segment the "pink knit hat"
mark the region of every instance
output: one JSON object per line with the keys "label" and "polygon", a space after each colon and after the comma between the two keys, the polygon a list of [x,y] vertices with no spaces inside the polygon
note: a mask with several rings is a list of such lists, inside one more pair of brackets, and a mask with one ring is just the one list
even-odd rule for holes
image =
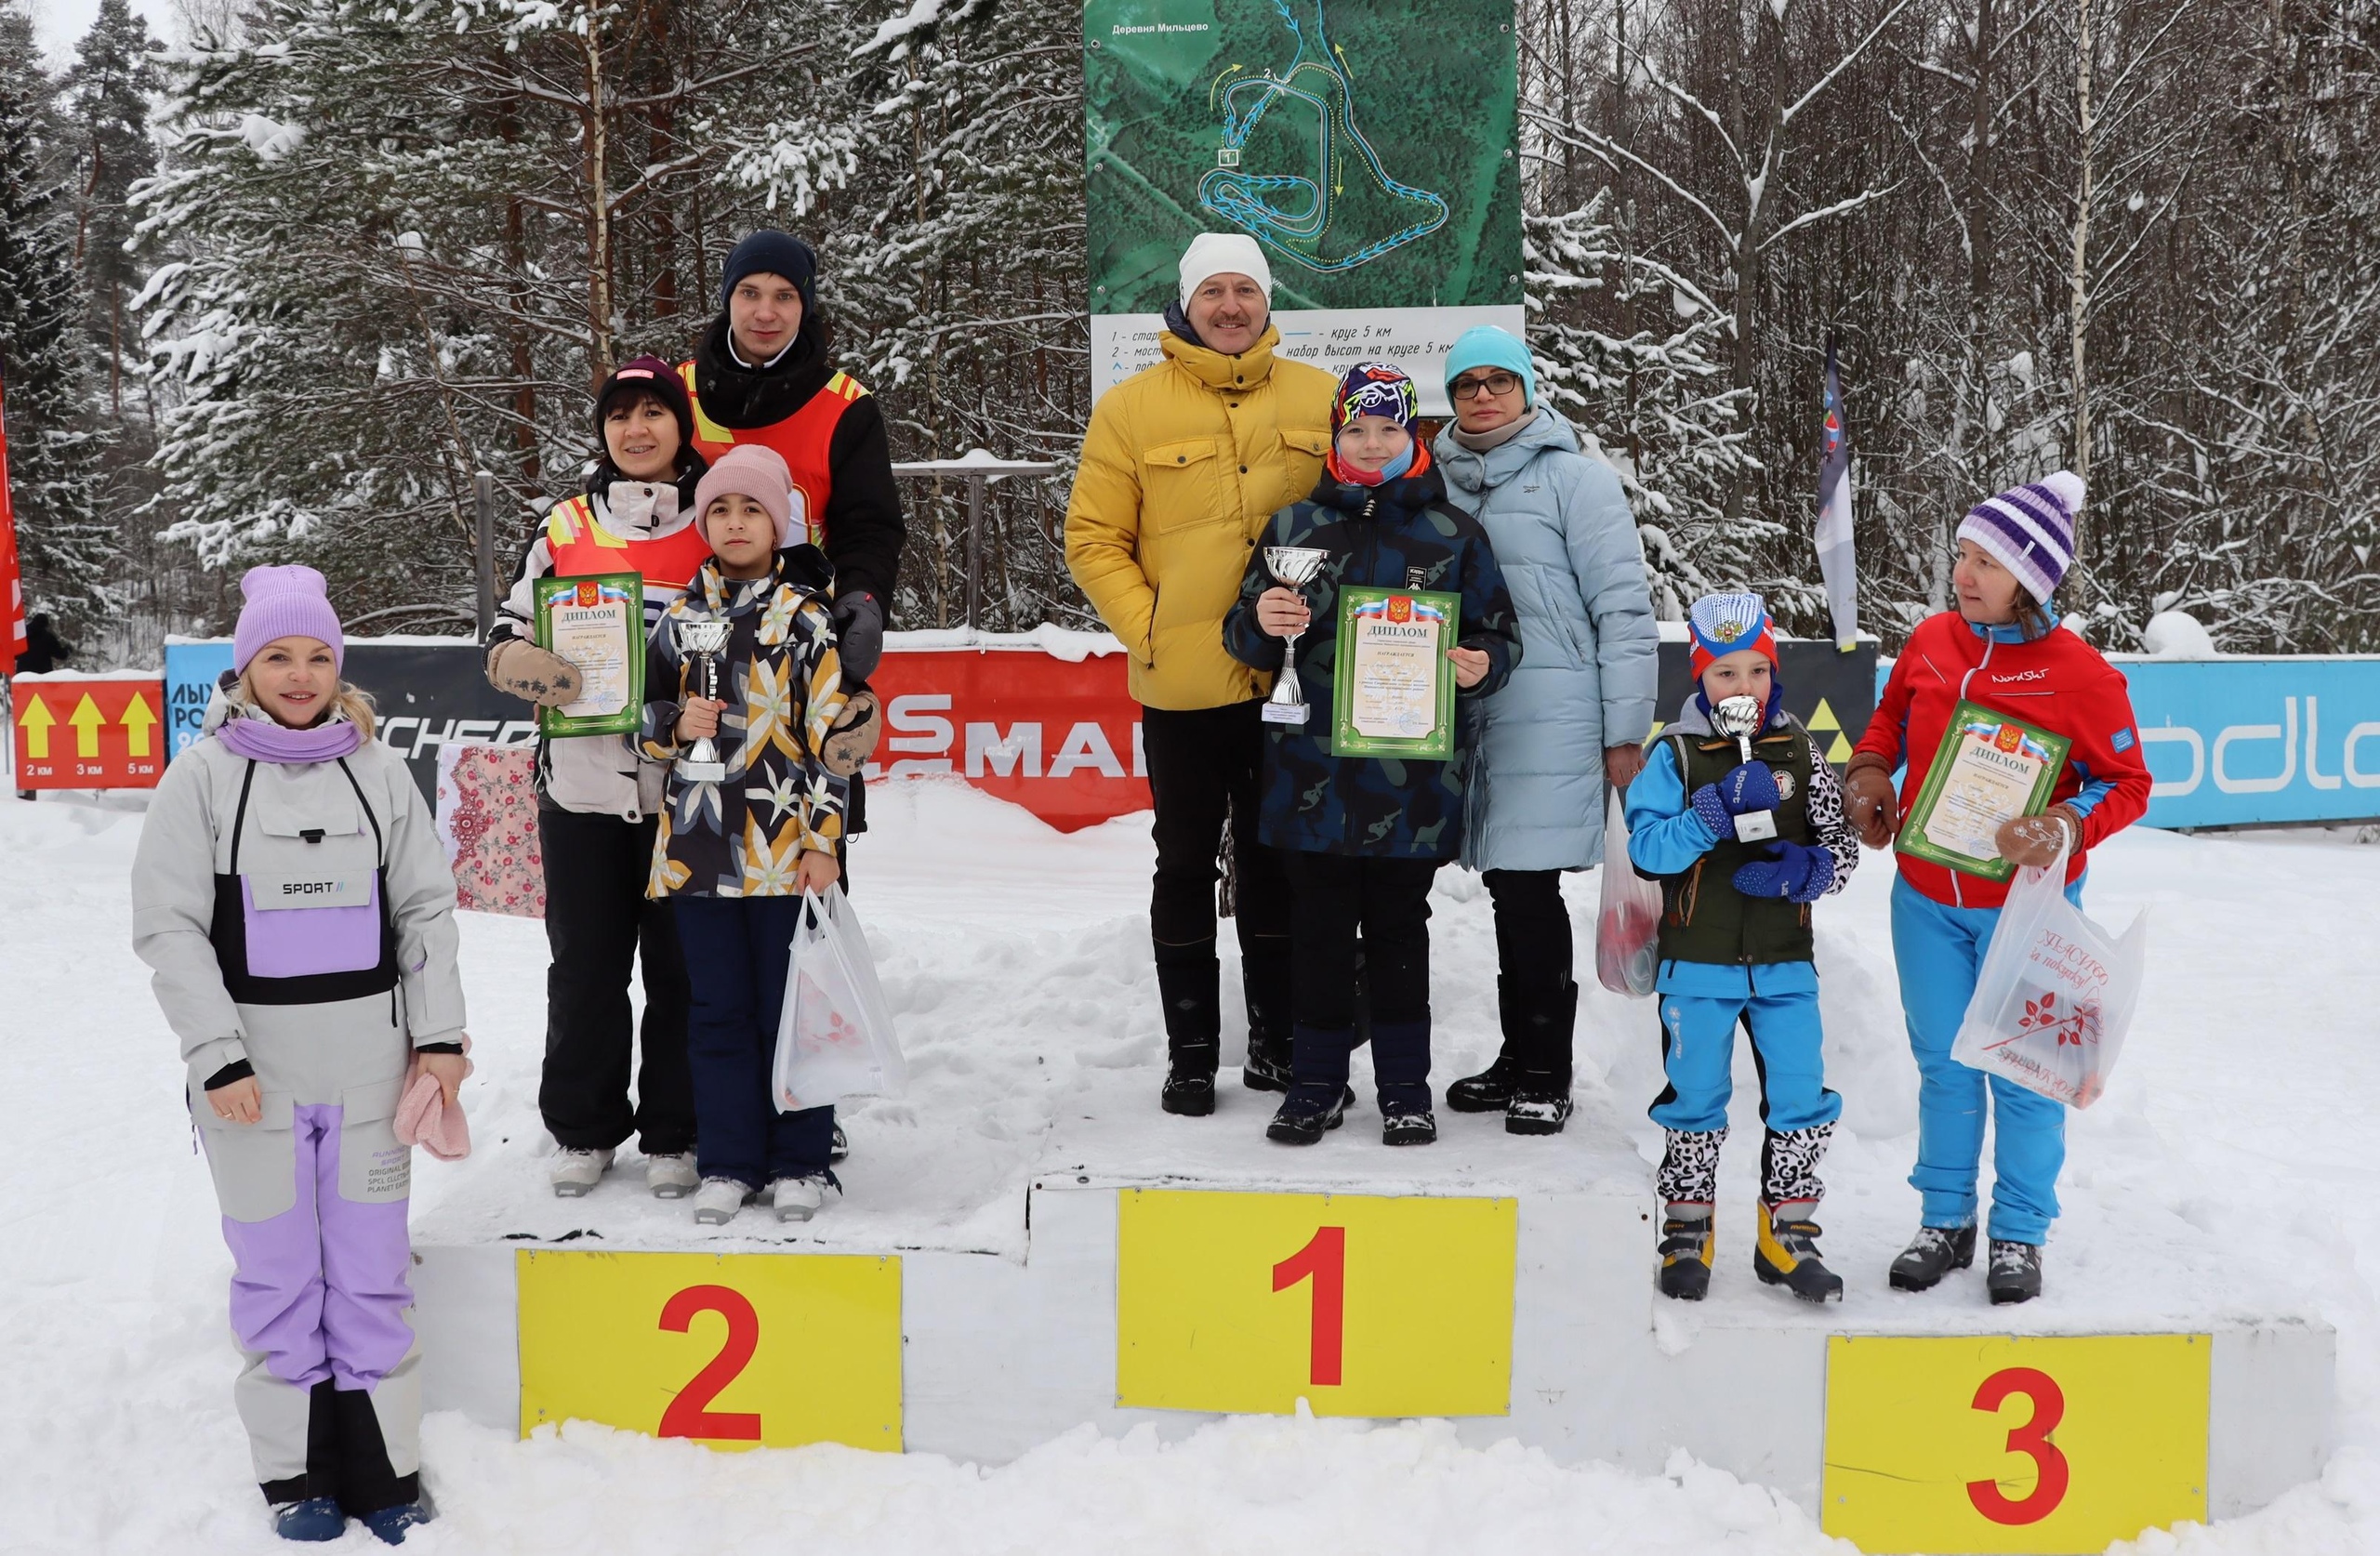
{"label": "pink knit hat", "polygon": [[336,666],[343,666],[344,649],[343,629],[335,610],[327,599],[324,576],[311,566],[258,566],[245,573],[241,585],[245,601],[234,632],[234,671],[243,674],[252,659],[268,644],[283,637],[296,636],[316,639],[330,646]]}
{"label": "pink knit hat", "polygon": [[713,499],[725,494],[744,495],[758,503],[774,521],[779,550],[791,544],[791,480],[788,466],[780,455],[764,445],[737,444],[722,455],[699,480],[694,497],[694,511],[699,524]]}

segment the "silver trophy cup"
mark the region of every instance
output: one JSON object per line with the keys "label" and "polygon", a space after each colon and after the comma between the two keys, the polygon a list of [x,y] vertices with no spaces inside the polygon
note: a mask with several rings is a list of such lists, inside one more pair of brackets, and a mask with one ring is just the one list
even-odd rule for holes
{"label": "silver trophy cup", "polygon": [[[725,652],[734,626],[727,619],[688,619],[676,625],[676,639],[681,653],[695,663],[703,697],[718,700],[719,675],[716,656]],[[677,772],[689,782],[721,783],[726,777],[726,767],[712,738],[699,736],[676,764]]]}
{"label": "silver trophy cup", "polygon": [[[1305,725],[1311,710],[1303,695],[1295,660],[1296,646],[1302,632],[1292,632],[1285,640],[1283,667],[1261,713],[1263,722],[1285,725]],[[1267,547],[1264,551],[1265,564],[1275,579],[1285,587],[1302,593],[1303,587],[1316,576],[1330,553],[1321,548],[1294,547]]]}
{"label": "silver trophy cup", "polygon": [[[1752,761],[1752,738],[1763,726],[1765,707],[1761,700],[1747,694],[1724,698],[1712,707],[1712,726],[1719,734],[1736,739],[1739,745],[1743,763]],[[1733,819],[1738,840],[1751,842],[1772,839],[1778,835],[1774,811],[1764,811],[1738,815]]]}

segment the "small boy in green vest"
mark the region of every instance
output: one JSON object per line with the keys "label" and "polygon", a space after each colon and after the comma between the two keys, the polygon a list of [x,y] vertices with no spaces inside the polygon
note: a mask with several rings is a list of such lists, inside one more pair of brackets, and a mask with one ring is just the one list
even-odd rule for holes
{"label": "small boy in green vest", "polygon": [[[1821,1262],[1812,1215],[1823,1191],[1816,1170],[1841,1109],[1840,1096],[1825,1088],[1810,903],[1843,888],[1858,861],[1836,778],[1804,727],[1782,708],[1774,626],[1760,596],[1747,592],[1705,596],[1688,615],[1697,692],[1656,741],[1643,771],[1625,793],[1630,860],[1642,875],[1660,880],[1664,900],[1657,985],[1668,1085],[1649,1112],[1666,1138],[1656,1186],[1664,1203],[1659,1284],[1665,1296],[1697,1301],[1708,1293],[1719,1149],[1726,1135],[1734,1037],[1739,1023],[1749,1031],[1761,1066],[1765,1129],[1754,1273],[1814,1303],[1840,1299],[1844,1283]],[[1726,711],[1752,715],[1737,722],[1713,713],[1732,698],[1748,698]]]}

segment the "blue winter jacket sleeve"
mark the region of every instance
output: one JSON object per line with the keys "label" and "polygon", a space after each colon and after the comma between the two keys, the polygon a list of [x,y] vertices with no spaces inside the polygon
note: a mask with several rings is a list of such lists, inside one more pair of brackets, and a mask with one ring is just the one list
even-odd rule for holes
{"label": "blue winter jacket sleeve", "polygon": [[1651,732],[1656,705],[1659,640],[1639,533],[1619,480],[1606,470],[1595,471],[1605,479],[1575,482],[1563,494],[1564,539],[1593,628],[1601,699],[1601,738],[1606,747],[1641,744]]}
{"label": "blue winter jacket sleeve", "polygon": [[1691,808],[1672,743],[1665,740],[1653,746],[1645,768],[1626,790],[1624,812],[1629,831],[1628,849],[1631,861],[1648,877],[1685,875],[1718,840],[1718,837]]}

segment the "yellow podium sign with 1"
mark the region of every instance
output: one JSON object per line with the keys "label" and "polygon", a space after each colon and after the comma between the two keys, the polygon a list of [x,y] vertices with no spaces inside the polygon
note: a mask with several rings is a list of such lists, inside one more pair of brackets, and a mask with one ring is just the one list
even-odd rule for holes
{"label": "yellow podium sign with 1", "polygon": [[1848,1538],[1865,1553],[2093,1553],[2149,1528],[2206,1518],[2211,1338],[2203,1334],[2083,1337],[1831,1337],[1820,1522],[1827,1534]]}
{"label": "yellow podium sign with 1", "polygon": [[1517,1217],[1514,1199],[1134,1190],[1118,1193],[1117,1404],[1124,1406],[1241,1413],[1292,1413],[1302,1397],[1316,1415],[1354,1417],[1494,1416],[1509,1413]]}
{"label": "yellow podium sign with 1", "polygon": [[522,1433],[572,1418],[655,1435],[688,1437],[716,1447],[788,1446],[826,1441],[897,1453],[902,1448],[901,1266],[898,1257],[772,1254],[707,1255],[536,1249],[517,1254]]}

